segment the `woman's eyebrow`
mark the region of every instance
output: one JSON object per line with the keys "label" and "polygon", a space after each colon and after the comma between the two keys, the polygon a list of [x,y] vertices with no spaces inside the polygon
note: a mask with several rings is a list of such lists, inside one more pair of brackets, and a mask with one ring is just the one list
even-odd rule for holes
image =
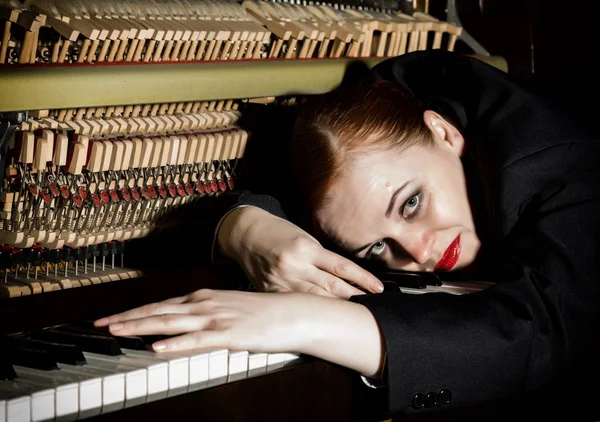
{"label": "woman's eyebrow", "polygon": [[391,197],[389,205],[386,211],[385,216],[387,218],[389,218],[395,206],[395,203],[398,196],[402,191],[404,189],[405,189],[409,182],[410,181],[407,181],[394,192]]}
{"label": "woman's eyebrow", "polygon": [[355,249],[349,252],[354,256],[358,255],[358,253],[367,248],[374,243],[372,242],[365,245]]}
{"label": "woman's eyebrow", "polygon": [[[373,244],[379,240],[372,241],[362,246],[353,249],[346,249],[345,245],[348,245],[340,238],[329,235],[338,245],[347,250],[350,255],[355,256],[359,253]],[[392,195],[387,209],[385,215],[386,218],[389,218],[395,206],[396,199],[408,185],[411,181],[410,179],[400,186]]]}
{"label": "woman's eyebrow", "polygon": [[351,246],[341,238],[330,232],[326,235],[330,240],[340,248],[346,252],[350,256],[354,256],[364,249],[365,249],[371,245],[371,242],[363,246],[359,247],[355,249],[351,249]]}

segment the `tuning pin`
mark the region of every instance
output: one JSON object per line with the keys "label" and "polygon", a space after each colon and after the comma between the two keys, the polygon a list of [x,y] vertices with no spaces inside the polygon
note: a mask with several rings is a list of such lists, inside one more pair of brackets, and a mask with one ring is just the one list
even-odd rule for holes
{"label": "tuning pin", "polygon": [[24,250],[25,257],[25,261],[27,264],[27,269],[26,278],[28,279],[30,275],[31,267],[33,265],[35,269],[35,278],[37,278],[37,266],[41,264],[42,256],[41,246],[35,245],[32,247]]}
{"label": "tuning pin", "polygon": [[31,267],[31,263],[33,260],[34,251],[32,247],[31,248],[27,248],[23,249],[24,258],[24,262],[27,264],[26,273],[26,279],[30,279],[29,278]]}
{"label": "tuning pin", "polygon": [[34,277],[36,280],[38,277],[38,272],[39,268],[42,263],[43,258],[45,250],[44,248],[38,245],[34,245],[33,248],[34,252],[32,258],[33,258],[31,263],[34,267],[35,270]]}
{"label": "tuning pin", "polygon": [[78,275],[79,263],[81,261],[85,261],[85,247],[79,247],[74,250],[75,254],[75,273],[76,277]]}
{"label": "tuning pin", "polygon": [[57,249],[51,249],[42,254],[43,258],[46,262],[46,275],[49,275],[49,267],[48,263],[54,264],[54,276],[57,277],[58,275],[58,264],[60,263],[62,256],[61,251]]}
{"label": "tuning pin", "polygon": [[75,259],[75,255],[76,253],[74,249],[70,247],[66,246],[65,246],[62,251],[62,258],[65,263],[65,269],[64,276],[67,277],[68,275],[68,269],[69,263]]}
{"label": "tuning pin", "polygon": [[90,250],[91,256],[93,260],[93,272],[96,272],[96,266],[97,258],[99,255],[100,254],[99,249],[97,244],[93,244],[95,245],[90,245]]}
{"label": "tuning pin", "polygon": [[118,242],[118,246],[120,257],[120,263],[121,267],[124,267],[124,261],[125,245],[125,241],[120,241],[122,242]]}
{"label": "tuning pin", "polygon": [[88,261],[92,256],[92,250],[90,246],[85,246],[81,248],[79,248],[83,250],[84,269],[84,273],[87,274],[88,270]]}
{"label": "tuning pin", "polygon": [[14,278],[18,278],[19,267],[25,260],[25,255],[22,249],[14,248],[8,246],[8,250],[7,250],[9,258],[12,263],[15,267],[15,271]]}
{"label": "tuning pin", "polygon": [[101,243],[99,246],[99,254],[102,258],[102,271],[105,271],[105,267],[106,257],[108,256],[109,252],[109,247],[107,243]]}
{"label": "tuning pin", "polygon": [[116,241],[110,241],[107,246],[108,250],[108,254],[110,255],[111,259],[111,269],[114,269],[114,266],[115,256],[118,252],[118,245]]}

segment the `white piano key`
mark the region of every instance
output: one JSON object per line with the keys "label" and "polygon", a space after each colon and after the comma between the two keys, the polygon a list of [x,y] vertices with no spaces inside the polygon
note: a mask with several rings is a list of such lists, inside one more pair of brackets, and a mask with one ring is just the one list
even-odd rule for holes
{"label": "white piano key", "polygon": [[228,355],[229,353],[227,349],[221,349],[217,350],[209,351],[209,377],[208,386],[212,386],[219,385],[226,382],[228,373]]}
{"label": "white piano key", "polygon": [[[170,362],[174,362],[178,359],[188,359],[187,366],[188,371],[187,382],[188,385],[193,385],[193,391],[203,388],[205,386],[210,386],[219,385],[227,382],[228,368],[228,349],[219,349],[215,350],[196,350],[167,353],[141,352],[148,353],[158,359],[165,359]],[[207,385],[202,384],[207,380]],[[177,393],[182,392],[179,389]],[[168,395],[173,395],[173,392]]]}
{"label": "white piano key", "polygon": [[[34,422],[44,421],[50,419],[54,419],[55,415],[55,393],[54,389],[50,389],[31,384],[25,381],[18,381],[17,379],[10,381],[0,381],[0,390],[15,392],[24,395],[30,395],[30,413],[31,421]],[[9,422],[13,422],[10,418]]]}
{"label": "white piano key", "polygon": [[123,373],[115,374],[108,371],[86,365],[80,366],[76,366],[58,363],[58,367],[63,371],[82,375],[90,375],[102,380],[102,413],[104,413],[120,409],[125,405],[125,377]]}
{"label": "white piano key", "polygon": [[154,359],[150,359],[146,358],[129,356],[130,355],[109,356],[86,352],[86,354],[96,359],[115,362],[134,367],[143,368],[147,370],[147,396],[156,399],[163,398],[165,397],[169,387],[168,372],[168,363]]}
{"label": "white piano key", "polygon": [[[31,397],[16,391],[5,390],[0,387],[0,421],[5,422],[31,422]],[[6,381],[0,381],[0,384],[4,383]]]}
{"label": "white piano key", "polygon": [[19,369],[19,373],[26,373],[41,379],[50,379],[57,383],[64,384],[76,383],[78,386],[78,397],[75,403],[78,409],[78,418],[84,418],[99,415],[102,407],[102,378],[95,375],[85,375],[63,371],[59,369],[47,371],[17,366],[14,368]]}
{"label": "white piano key", "polygon": [[282,368],[284,367],[285,363],[285,354],[283,353],[269,353],[267,356],[267,372]]}
{"label": "white piano key", "polygon": [[248,374],[248,363],[249,353],[246,351],[233,351],[229,353],[229,363],[228,378],[228,382],[231,382],[247,378]]}
{"label": "white piano key", "polygon": [[287,352],[289,353],[283,353],[284,357],[284,362],[285,366],[289,366],[300,362],[300,355],[296,353],[291,353]]}
{"label": "white piano key", "polygon": [[209,369],[210,353],[200,353],[190,357],[190,374],[189,372],[190,381],[189,379],[190,387],[194,386],[195,389],[203,385],[208,385],[209,375]]}
{"label": "white piano key", "polygon": [[133,350],[127,349],[122,349],[122,352],[126,355],[133,357],[139,357],[168,363],[169,373],[169,396],[186,392],[189,384],[189,357],[183,356],[170,356],[166,353],[162,353],[160,354],[148,351]]}
{"label": "white piano key", "polygon": [[96,359],[87,352],[83,352],[87,362],[87,366],[104,370],[116,374],[124,374],[125,378],[125,407],[127,407],[143,403],[147,395],[147,369],[104,360]]}
{"label": "white piano key", "polygon": [[185,352],[164,353],[160,354],[160,357],[169,359],[186,358],[188,359],[188,387],[186,392],[196,391],[207,387],[209,378],[209,360],[210,356],[209,352],[203,351],[183,351]]}
{"label": "white piano key", "polygon": [[[55,391],[55,415],[57,419],[62,421],[71,420],[75,420],[79,410],[78,402],[79,392],[79,384],[75,382],[62,382],[55,379],[38,376],[35,372],[33,373],[26,368],[15,366],[14,368],[17,375],[17,380],[23,381],[27,381],[45,388],[53,388]],[[45,372],[39,370],[36,372]]]}
{"label": "white piano key", "polygon": [[401,292],[409,294],[423,294],[435,292],[440,292],[458,295],[473,293],[490,287],[495,283],[477,281],[473,282],[454,282],[442,281],[442,286],[428,286],[423,289],[401,287]]}
{"label": "white piano key", "polygon": [[258,375],[266,373],[267,369],[267,353],[250,353],[248,359],[248,375],[249,377]]}

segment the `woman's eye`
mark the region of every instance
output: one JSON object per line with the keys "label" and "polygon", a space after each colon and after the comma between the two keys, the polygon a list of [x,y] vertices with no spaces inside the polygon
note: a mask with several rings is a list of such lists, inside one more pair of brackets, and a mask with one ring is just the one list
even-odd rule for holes
{"label": "woman's eye", "polygon": [[376,242],[371,248],[368,255],[368,258],[380,256],[385,250],[386,245],[385,241],[381,240],[377,242]]}
{"label": "woman's eye", "polygon": [[421,194],[417,193],[409,198],[405,203],[402,210],[402,214],[404,218],[409,218],[415,215],[419,208],[421,203],[420,198]]}

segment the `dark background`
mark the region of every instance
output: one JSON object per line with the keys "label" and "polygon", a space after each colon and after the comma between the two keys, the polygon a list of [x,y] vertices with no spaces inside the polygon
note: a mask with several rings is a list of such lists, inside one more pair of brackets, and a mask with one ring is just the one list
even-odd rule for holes
{"label": "dark background", "polygon": [[[509,72],[529,83],[542,94],[561,103],[564,107],[581,116],[583,124],[593,123],[599,109],[600,83],[598,79],[600,68],[599,48],[600,34],[600,25],[593,2],[546,0],[456,0],[459,17],[464,28],[492,54],[504,57],[508,64]],[[430,14],[445,20],[446,0],[430,0]],[[456,51],[470,51],[458,41]]]}

